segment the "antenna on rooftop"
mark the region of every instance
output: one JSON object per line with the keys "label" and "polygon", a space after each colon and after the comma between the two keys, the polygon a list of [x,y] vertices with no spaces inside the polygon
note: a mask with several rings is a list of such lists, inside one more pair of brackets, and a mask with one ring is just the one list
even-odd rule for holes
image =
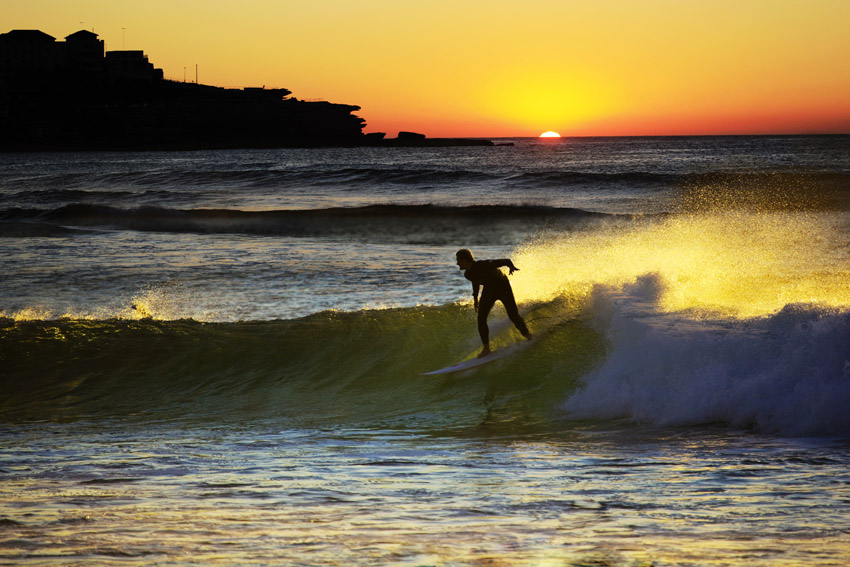
{"label": "antenna on rooftop", "polygon": [[122,27],[122,50],[126,50],[125,41],[125,29],[127,28]]}

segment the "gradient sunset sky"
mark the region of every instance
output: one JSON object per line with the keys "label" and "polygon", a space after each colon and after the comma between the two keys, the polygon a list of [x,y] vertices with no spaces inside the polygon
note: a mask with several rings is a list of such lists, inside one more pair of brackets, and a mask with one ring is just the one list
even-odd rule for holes
{"label": "gradient sunset sky", "polygon": [[288,88],[300,99],[320,99],[361,106],[367,132],[413,130],[432,136],[534,136],[551,129],[565,136],[802,133],[850,133],[850,1],[846,0],[464,0],[91,0],[0,0],[0,33],[15,29],[39,29],[60,39],[80,29],[94,30],[106,43],[107,50],[142,49],[167,78],[194,80],[196,63],[201,83],[227,87],[259,86]]}

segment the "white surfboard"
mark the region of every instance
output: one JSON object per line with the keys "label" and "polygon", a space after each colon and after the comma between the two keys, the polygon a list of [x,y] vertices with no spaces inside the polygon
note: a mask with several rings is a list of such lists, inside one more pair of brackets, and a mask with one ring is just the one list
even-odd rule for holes
{"label": "white surfboard", "polygon": [[421,373],[421,375],[435,375],[455,373],[480,366],[517,352],[521,347],[529,344],[528,342],[524,342],[497,349],[486,356],[481,358],[473,358],[465,360],[456,364],[432,371]]}

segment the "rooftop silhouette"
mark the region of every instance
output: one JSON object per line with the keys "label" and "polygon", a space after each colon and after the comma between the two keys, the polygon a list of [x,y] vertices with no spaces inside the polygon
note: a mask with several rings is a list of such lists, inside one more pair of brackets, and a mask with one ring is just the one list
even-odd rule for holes
{"label": "rooftop silhouette", "polygon": [[0,150],[181,149],[378,145],[385,146],[494,145],[488,140],[450,139],[428,139],[422,134],[401,131],[396,139],[386,139],[383,133],[364,134],[365,120],[354,113],[360,110],[359,106],[319,101],[298,100],[288,89],[245,88],[233,89],[164,79],[163,70],[155,67],[141,50],[106,51],[104,42],[93,31],[81,30],[66,36],[63,42],[39,30],[13,30],[0,35]]}
{"label": "rooftop silhouette", "polygon": [[163,79],[163,70],[154,67],[142,51],[105,51],[104,44],[93,31],[79,30],[60,41],[39,30],[15,30],[0,35],[0,145],[5,150],[30,149],[161,149],[333,145],[361,144],[367,138],[361,133],[366,121],[354,114],[359,106],[321,102],[307,102],[291,97],[290,90],[257,88],[231,89]]}

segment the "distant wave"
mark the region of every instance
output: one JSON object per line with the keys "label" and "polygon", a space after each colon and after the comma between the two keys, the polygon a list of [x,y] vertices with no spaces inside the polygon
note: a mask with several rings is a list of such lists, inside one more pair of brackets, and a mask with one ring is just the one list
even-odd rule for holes
{"label": "distant wave", "polygon": [[516,172],[512,170],[492,171],[435,168],[387,167],[344,167],[339,169],[322,168],[318,169],[300,168],[287,169],[259,168],[208,170],[163,170],[97,173],[68,173],[22,178],[9,184],[13,186],[17,184],[33,185],[35,181],[40,186],[65,188],[106,187],[164,187],[188,185],[206,186],[219,184],[258,187],[286,187],[310,185],[334,185],[345,184],[360,185],[393,184],[403,185],[475,183],[491,183],[509,182],[513,184],[549,186],[556,184],[583,184],[596,182],[639,183],[660,183],[676,181],[676,176],[642,172],[600,173],[569,171]]}
{"label": "distant wave", "polygon": [[173,197],[174,193],[166,189],[128,190],[118,188],[112,189],[105,188],[90,190],[79,188],[48,188],[36,190],[22,190],[9,195],[18,203],[37,203],[41,204],[59,202],[69,203],[78,202],[85,202],[90,203],[94,202],[107,203],[119,201],[123,203],[130,202],[137,199],[167,199]]}
{"label": "distant wave", "polygon": [[673,186],[685,177],[678,175],[635,171],[607,173],[570,171],[543,171],[541,172],[525,172],[511,176],[508,180],[521,186],[527,185],[531,186],[552,187],[579,185],[583,186],[590,185],[654,186],[665,187]]}
{"label": "distant wave", "polygon": [[362,207],[301,210],[246,211],[223,209],[177,209],[157,207],[121,208],[102,205],[76,204],[49,210],[16,208],[0,211],[0,234],[27,236],[22,228],[27,223],[34,223],[32,236],[49,226],[185,233],[218,234],[222,233],[298,237],[336,237],[395,242],[450,242],[465,234],[467,242],[496,242],[517,231],[527,231],[549,226],[569,226],[596,219],[611,218],[615,216],[569,208],[558,208],[538,206],[501,206],[493,205],[458,207],[427,205],[379,205]]}
{"label": "distant wave", "polygon": [[403,184],[477,182],[491,182],[501,178],[498,174],[478,171],[450,170],[431,168],[396,168],[354,167],[334,169],[327,168],[315,169],[303,168],[283,169],[265,168],[166,170],[93,173],[66,173],[55,175],[29,176],[7,181],[7,186],[37,186],[67,188],[106,187],[145,187],[204,186],[217,185],[259,187],[289,187],[309,185],[337,185],[342,183],[359,185],[386,184]]}
{"label": "distant wave", "polygon": [[80,229],[70,228],[47,223],[35,222],[0,222],[0,238],[51,237],[65,237],[86,234],[90,233],[91,231]]}
{"label": "distant wave", "polygon": [[104,188],[123,190],[129,187],[160,188],[191,186],[234,186],[280,188],[347,185],[360,187],[381,185],[432,186],[465,184],[509,186],[519,188],[587,187],[595,185],[601,187],[673,187],[709,181],[713,183],[745,179],[752,181],[781,179],[823,185],[847,187],[850,183],[850,172],[717,170],[698,173],[657,172],[640,170],[605,172],[589,170],[544,169],[524,171],[509,167],[491,170],[458,169],[430,167],[362,167],[277,169],[272,166],[232,169],[172,169],[87,173],[70,173],[23,176],[6,179],[3,183],[8,187],[94,190]]}

